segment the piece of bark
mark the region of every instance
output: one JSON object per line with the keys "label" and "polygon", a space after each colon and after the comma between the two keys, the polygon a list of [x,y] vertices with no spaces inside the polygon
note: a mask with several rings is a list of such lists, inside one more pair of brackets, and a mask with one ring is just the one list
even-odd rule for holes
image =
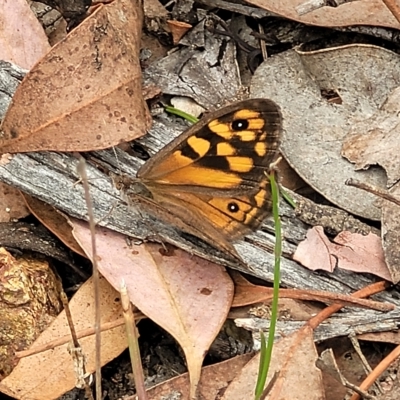
{"label": "piece of bark", "polygon": [[[376,313],[370,310],[357,310],[351,309],[350,312],[337,313],[321,324],[314,330],[314,341],[321,342],[328,339],[351,334],[362,334],[368,332],[380,332],[398,330],[398,322],[400,315],[400,310],[398,309],[388,313],[382,313],[378,319]],[[255,318],[240,318],[235,320],[236,325],[242,328],[252,331],[254,336],[255,340],[259,340],[259,334],[260,330],[266,332],[269,330],[270,320]],[[282,321],[277,322],[276,336],[275,339],[288,336],[298,331],[305,323],[304,321]]]}
{"label": "piece of bark", "polygon": [[376,228],[360,221],[347,212],[335,207],[318,204],[300,195],[285,188],[284,190],[289,194],[296,203],[295,214],[300,220],[312,226],[322,226],[327,234],[336,235],[343,231],[348,231],[354,233],[359,233],[363,235],[367,235],[370,233],[374,233],[380,236],[380,231]]}

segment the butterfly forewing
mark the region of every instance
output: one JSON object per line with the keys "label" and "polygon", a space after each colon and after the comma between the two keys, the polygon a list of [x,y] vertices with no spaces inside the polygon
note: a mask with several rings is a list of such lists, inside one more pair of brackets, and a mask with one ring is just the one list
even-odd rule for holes
{"label": "butterfly forewing", "polygon": [[277,105],[269,99],[251,99],[234,104],[212,113],[174,140],[147,162],[138,172],[138,177],[148,188],[156,202],[176,214],[187,227],[185,230],[191,233],[191,226],[203,223],[205,228],[222,234],[228,241],[236,239],[257,228],[270,210],[270,191],[268,179],[265,175],[278,150],[282,126],[281,114]]}
{"label": "butterfly forewing", "polygon": [[281,117],[279,109],[275,103],[266,99],[253,99],[237,103],[217,111],[193,126],[165,147],[144,165],[138,172],[138,178],[169,185],[190,185],[220,188],[254,187],[254,181],[259,182],[262,176],[261,172],[266,170],[273,159],[279,146],[281,123]]}

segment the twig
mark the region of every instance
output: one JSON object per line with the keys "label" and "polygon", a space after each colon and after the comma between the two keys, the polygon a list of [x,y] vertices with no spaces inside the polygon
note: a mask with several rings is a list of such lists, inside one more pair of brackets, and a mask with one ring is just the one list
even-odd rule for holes
{"label": "twig", "polygon": [[[353,347],[360,358],[362,364],[365,372],[366,372],[366,375],[372,373],[372,369],[362,351],[358,340],[356,335],[354,333],[350,333],[349,337],[353,346]],[[381,396],[384,392],[382,388],[382,387],[378,381],[376,381],[375,383],[376,389],[380,392]]]}
{"label": "twig", "polygon": [[96,388],[96,400],[102,400],[101,379],[101,324],[100,301],[99,276],[97,261],[95,226],[92,201],[90,196],[87,173],[86,172],[86,164],[84,159],[82,156],[78,165],[78,171],[82,179],[87,207],[88,213],[90,232],[91,230],[91,247],[92,255],[93,277],[95,312],[95,346],[96,380],[95,384]]}
{"label": "twig", "polygon": [[400,206],[400,199],[392,195],[388,192],[387,191],[372,185],[365,183],[359,181],[351,178],[347,180],[346,180],[345,184],[349,186],[355,187],[371,193],[376,195],[377,196],[396,204]]}
{"label": "twig", "polygon": [[355,392],[363,397],[363,399],[374,400],[377,398],[371,395],[370,395],[355,385],[349,382],[343,375],[337,365],[332,349],[327,349],[321,353],[321,355],[316,362],[316,366],[321,370],[330,374],[330,375],[344,386]]}
{"label": "twig", "polygon": [[90,387],[90,379],[91,375],[86,373],[85,362],[85,357],[80,346],[73,321],[67,297],[64,291],[62,291],[60,296],[63,304],[66,317],[71,334],[72,338],[72,343],[69,347],[68,350],[73,360],[74,368],[76,376],[76,387],[85,390],[86,397],[90,400],[93,400],[93,396]]}
{"label": "twig", "polygon": [[130,355],[135,385],[138,399],[141,400],[148,400],[148,396],[146,390],[144,382],[144,374],[140,356],[140,352],[138,342],[138,334],[130,300],[128,294],[125,282],[122,282],[120,289],[121,301],[126,328]]}

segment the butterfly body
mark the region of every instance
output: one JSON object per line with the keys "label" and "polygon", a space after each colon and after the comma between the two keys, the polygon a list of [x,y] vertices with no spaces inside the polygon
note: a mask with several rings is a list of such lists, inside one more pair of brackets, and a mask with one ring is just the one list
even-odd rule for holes
{"label": "butterfly body", "polygon": [[137,174],[137,180],[149,191],[147,196],[137,196],[136,201],[159,218],[233,256],[239,258],[233,246],[232,242],[257,229],[271,209],[271,197],[268,177],[266,173],[278,150],[282,126],[282,119],[278,106],[269,99],[252,99],[236,103],[211,113],[179,136],[144,164]]}

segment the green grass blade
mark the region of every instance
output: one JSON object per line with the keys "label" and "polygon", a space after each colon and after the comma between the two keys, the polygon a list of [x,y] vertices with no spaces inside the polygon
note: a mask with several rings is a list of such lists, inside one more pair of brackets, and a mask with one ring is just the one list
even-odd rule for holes
{"label": "green grass blade", "polygon": [[275,227],[275,238],[276,236],[274,251],[275,258],[274,267],[274,273],[273,296],[271,308],[271,318],[267,344],[265,344],[265,339],[263,334],[261,334],[261,347],[259,371],[255,392],[255,399],[258,400],[261,398],[267,378],[271,361],[278,314],[279,284],[280,284],[280,265],[282,249],[282,242],[281,227],[279,215],[279,189],[273,171],[270,176],[270,181],[272,196],[272,208]]}

